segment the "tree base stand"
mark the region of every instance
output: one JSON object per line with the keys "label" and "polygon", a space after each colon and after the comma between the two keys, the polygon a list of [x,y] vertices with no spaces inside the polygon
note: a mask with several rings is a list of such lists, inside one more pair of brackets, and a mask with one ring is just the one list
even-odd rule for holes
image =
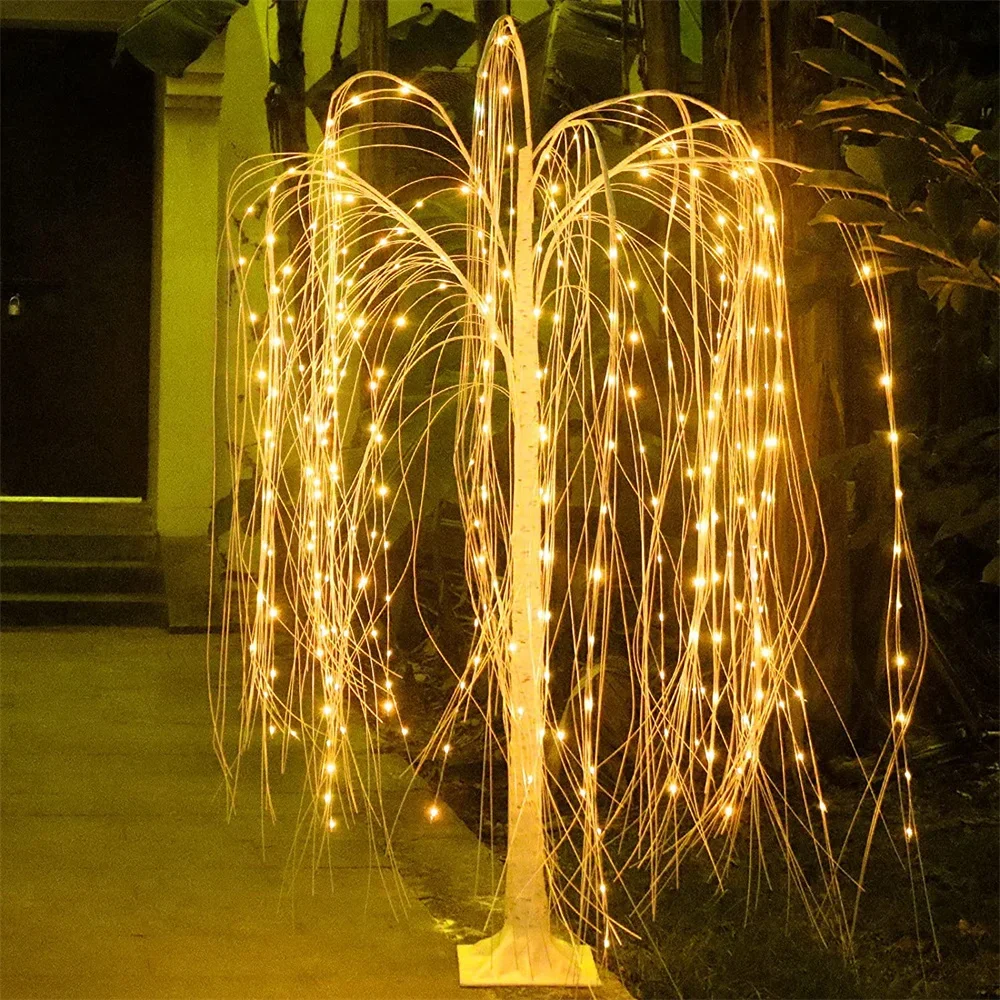
{"label": "tree base stand", "polygon": [[506,925],[498,934],[473,944],[457,946],[460,986],[532,986],[595,987],[601,985],[591,947],[560,940],[549,934],[539,934],[517,940],[512,929]]}

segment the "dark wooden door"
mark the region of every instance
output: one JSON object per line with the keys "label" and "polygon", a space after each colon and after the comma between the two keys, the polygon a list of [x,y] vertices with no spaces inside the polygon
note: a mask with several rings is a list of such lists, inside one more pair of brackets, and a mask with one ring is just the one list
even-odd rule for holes
{"label": "dark wooden door", "polygon": [[153,76],[129,59],[113,64],[115,35],[108,33],[6,29],[0,32],[0,473],[0,493],[6,496],[145,497],[148,461],[149,340],[153,192]]}

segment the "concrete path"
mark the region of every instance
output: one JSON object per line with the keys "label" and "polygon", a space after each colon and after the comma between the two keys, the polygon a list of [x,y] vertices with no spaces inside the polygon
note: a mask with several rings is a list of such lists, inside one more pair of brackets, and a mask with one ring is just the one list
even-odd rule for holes
{"label": "concrete path", "polygon": [[[64,998],[281,998],[365,1000],[444,1000],[471,994],[458,987],[454,945],[415,899],[404,915],[395,915],[369,856],[365,827],[346,834],[313,894],[308,876],[299,878],[289,904],[278,911],[298,802],[298,786],[279,789],[280,826],[266,830],[270,851],[262,861],[260,817],[254,794],[255,775],[245,775],[245,808],[227,825],[219,767],[211,750],[203,639],[154,630],[102,629],[7,631],[0,641],[0,885],[0,996],[7,1000]],[[478,1000],[488,1000],[490,990],[470,993]]]}

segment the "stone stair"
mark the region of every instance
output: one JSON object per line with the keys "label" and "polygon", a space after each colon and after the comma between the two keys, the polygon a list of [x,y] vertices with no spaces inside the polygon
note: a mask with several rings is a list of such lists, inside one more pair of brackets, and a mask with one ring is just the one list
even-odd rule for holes
{"label": "stone stair", "polygon": [[167,610],[158,542],[149,506],[139,502],[38,502],[0,501],[0,626],[67,625],[112,625],[167,626]]}

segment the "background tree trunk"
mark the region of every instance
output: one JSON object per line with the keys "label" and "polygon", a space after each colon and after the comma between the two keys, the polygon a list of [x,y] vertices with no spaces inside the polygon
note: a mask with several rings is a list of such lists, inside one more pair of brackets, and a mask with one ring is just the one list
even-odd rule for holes
{"label": "background tree trunk", "polygon": [[303,152],[307,151],[304,53],[302,47],[302,29],[306,6],[305,0],[277,0],[275,4],[278,24],[278,59],[276,76],[268,95],[268,121],[275,120],[277,127],[271,130],[272,152]]}
{"label": "background tree trunk", "polygon": [[[643,85],[649,89],[679,92],[682,86],[680,31],[680,9],[678,0],[641,0],[642,8],[644,66]],[[663,99],[653,99],[648,102],[651,111],[671,126],[680,124],[675,108],[671,102]]]}
{"label": "background tree trunk", "polygon": [[365,0],[359,6],[359,71],[380,70],[384,71],[388,69],[388,0]]}
{"label": "background tree trunk", "polygon": [[[816,94],[816,84],[793,51],[814,45],[820,4],[812,0],[769,0],[770,46],[765,45],[762,0],[720,0],[703,4],[703,61],[706,85],[724,113],[741,121],[764,149],[768,145],[769,119],[766,54],[770,50],[773,93],[774,148],[766,154],[816,166],[836,167],[839,159],[832,136],[787,127]],[[842,732],[834,707],[847,713],[854,693],[855,666],[853,657],[848,504],[848,484],[836,476],[817,479],[817,491],[826,543],[826,558],[818,597],[805,639],[816,673],[805,663],[799,663],[810,700],[810,717],[818,747],[828,746]],[[850,389],[845,371],[847,317],[832,296],[796,308],[794,281],[792,287],[790,346],[793,354],[804,437],[801,459],[807,460],[814,470],[820,460],[847,447],[845,412]],[[816,209],[814,193],[792,188],[785,200],[786,268],[796,264],[795,234],[809,232],[808,222]],[[779,537],[780,564],[794,565],[796,541],[790,529]],[[812,552],[821,554],[821,522],[813,517],[806,526]],[[803,482],[808,508],[812,486]]]}
{"label": "background tree trunk", "polygon": [[762,13],[760,0],[721,0],[722,40],[720,47],[722,52],[719,102],[721,109],[728,115],[742,122],[753,135],[761,137],[760,127],[766,120],[765,77],[762,26]]}
{"label": "background tree trunk", "polygon": [[[265,100],[272,152],[276,154],[306,153],[308,149],[306,126],[305,65],[302,44],[302,32],[307,0],[276,0],[275,4],[278,23],[278,63],[272,66],[272,81]],[[296,190],[299,196],[298,210],[289,213],[284,233],[289,255],[300,245],[306,233],[308,204],[307,187],[299,176],[294,175],[286,178],[285,183]]]}
{"label": "background tree trunk", "polygon": [[720,60],[724,58],[724,39],[725,3],[720,0],[708,0],[701,5],[702,17],[702,77],[705,100],[714,106],[719,105],[721,88],[722,64]]}
{"label": "background tree trunk", "polygon": [[[810,720],[819,749],[832,749],[832,741],[840,739],[842,730],[834,707],[847,716],[854,696],[855,666],[852,647],[852,613],[849,536],[848,485],[840,474],[816,478],[827,548],[826,562],[819,588],[819,597],[807,630],[806,643],[823,684],[806,668],[807,697],[811,697]],[[852,386],[846,372],[850,311],[840,308],[835,297],[827,295],[807,310],[796,310],[793,297],[791,343],[796,370],[807,457],[814,470],[820,460],[847,448],[846,411],[851,405]],[[776,123],[795,122],[799,111],[815,96],[815,82],[793,52],[813,45],[820,11],[817,2],[776,3],[771,1],[772,45]],[[836,142],[831,134],[778,128],[774,153],[804,164],[837,166]],[[816,207],[815,194],[794,188],[785,203],[785,233],[805,234]],[[766,107],[758,103],[758,133],[763,140],[766,131]],[[809,524],[811,549],[819,552],[819,523]],[[795,243],[786,247],[786,254],[795,255]],[[765,76],[760,71],[752,76],[761,84]],[[737,59],[731,64],[734,70],[742,63]],[[744,106],[752,95],[743,94]]]}
{"label": "background tree trunk", "polygon": [[474,0],[474,12],[477,29],[477,34],[480,57],[484,54],[485,44],[496,20],[507,13],[507,5],[504,0]]}
{"label": "background tree trunk", "polygon": [[682,79],[680,23],[680,9],[678,0],[642,0],[642,12],[645,36],[644,41],[646,76],[646,83],[649,88],[677,92],[681,89]]}
{"label": "background tree trunk", "polygon": [[[388,0],[362,0],[359,5],[359,31],[358,72],[375,71],[388,71]],[[383,139],[376,128],[370,140],[361,147],[359,159],[359,171],[362,176],[380,190],[385,193],[387,184],[392,175],[389,150],[381,146]],[[365,102],[360,109],[362,120],[377,127],[377,111],[374,102]]]}
{"label": "background tree trunk", "polygon": [[[806,664],[800,664],[810,705],[810,723],[818,748],[831,749],[842,733],[837,714],[838,709],[846,717],[851,704],[855,671],[852,650],[852,615],[848,507],[848,484],[840,473],[815,477],[827,553],[817,603],[807,628],[806,644],[819,679]],[[807,312],[793,317],[795,323],[790,340],[795,366],[807,458],[815,471],[818,461],[846,449],[844,418],[844,322],[835,298],[822,298]],[[809,547],[818,558],[822,551],[819,521],[814,518],[807,524]],[[790,538],[783,546],[782,561],[790,565],[794,557]],[[802,483],[809,504],[808,483]]]}
{"label": "background tree trunk", "polygon": [[339,72],[342,65],[342,45],[344,29],[349,0],[342,0],[339,16],[334,48],[331,58],[331,71],[335,74]]}

